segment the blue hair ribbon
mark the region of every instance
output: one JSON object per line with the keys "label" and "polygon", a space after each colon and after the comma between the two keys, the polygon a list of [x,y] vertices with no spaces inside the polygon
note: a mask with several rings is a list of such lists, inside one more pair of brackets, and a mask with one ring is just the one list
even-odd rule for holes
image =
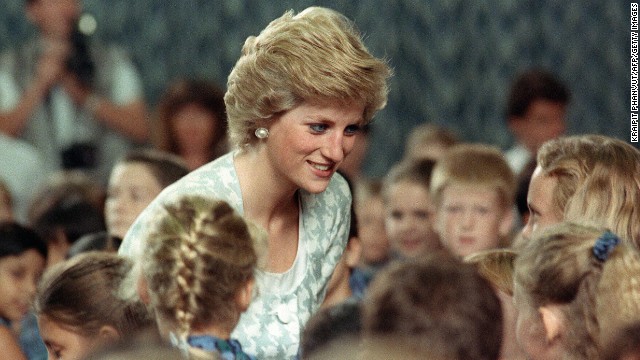
{"label": "blue hair ribbon", "polygon": [[593,253],[596,258],[601,262],[606,261],[609,255],[620,241],[619,237],[613,233],[611,231],[607,230],[597,239],[593,247]]}

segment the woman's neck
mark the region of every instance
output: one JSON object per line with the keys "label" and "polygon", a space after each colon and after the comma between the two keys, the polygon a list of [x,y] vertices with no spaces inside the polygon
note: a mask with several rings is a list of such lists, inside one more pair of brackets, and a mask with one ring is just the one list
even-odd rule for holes
{"label": "woman's neck", "polygon": [[289,180],[278,176],[269,163],[265,155],[255,151],[249,150],[238,153],[234,161],[242,193],[244,217],[266,230],[268,234],[266,264],[265,270],[269,272],[280,273],[284,272],[292,266],[295,260],[298,248],[299,216],[299,206],[296,186],[290,185]]}
{"label": "woman's neck", "polygon": [[235,156],[234,163],[238,176],[242,193],[243,205],[245,216],[252,219],[259,224],[264,225],[271,221],[274,217],[278,217],[282,214],[290,214],[292,210],[298,211],[298,205],[296,193],[298,188],[291,184],[288,179],[284,179],[276,174],[266,157],[257,150],[249,149],[240,152]]}

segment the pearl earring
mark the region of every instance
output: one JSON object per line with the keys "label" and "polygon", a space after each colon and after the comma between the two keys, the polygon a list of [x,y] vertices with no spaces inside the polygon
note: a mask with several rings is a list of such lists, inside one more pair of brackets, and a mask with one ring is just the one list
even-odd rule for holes
{"label": "pearl earring", "polygon": [[269,131],[267,128],[261,127],[259,128],[257,128],[254,133],[256,137],[260,139],[264,139],[268,137],[269,135]]}

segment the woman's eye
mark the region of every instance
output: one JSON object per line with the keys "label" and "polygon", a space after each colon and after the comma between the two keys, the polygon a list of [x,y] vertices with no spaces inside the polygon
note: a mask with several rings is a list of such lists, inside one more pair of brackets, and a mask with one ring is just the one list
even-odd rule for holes
{"label": "woman's eye", "polygon": [[310,129],[314,132],[319,133],[323,132],[327,129],[327,125],[323,124],[312,124],[308,126],[310,127]]}

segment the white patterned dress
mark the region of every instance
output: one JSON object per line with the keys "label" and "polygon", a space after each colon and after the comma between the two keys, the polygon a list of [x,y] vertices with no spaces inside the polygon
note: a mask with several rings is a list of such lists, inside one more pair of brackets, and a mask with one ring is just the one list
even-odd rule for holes
{"label": "white patterned dress", "polygon": [[[240,341],[244,350],[260,359],[293,359],[297,354],[301,330],[309,318],[319,307],[324,297],[328,281],[346,245],[350,221],[351,194],[345,180],[336,173],[325,191],[319,194],[312,194],[299,190],[300,206],[298,251],[293,266],[284,273],[275,274],[258,271],[256,275],[258,294],[240,320],[231,336]],[[230,153],[194,171],[163,191],[140,216],[127,234],[118,253],[138,259],[143,250],[144,239],[153,229],[154,219],[164,211],[161,204],[172,203],[184,195],[199,195],[226,200],[238,213],[243,214],[242,196],[233,161],[234,153]]]}

